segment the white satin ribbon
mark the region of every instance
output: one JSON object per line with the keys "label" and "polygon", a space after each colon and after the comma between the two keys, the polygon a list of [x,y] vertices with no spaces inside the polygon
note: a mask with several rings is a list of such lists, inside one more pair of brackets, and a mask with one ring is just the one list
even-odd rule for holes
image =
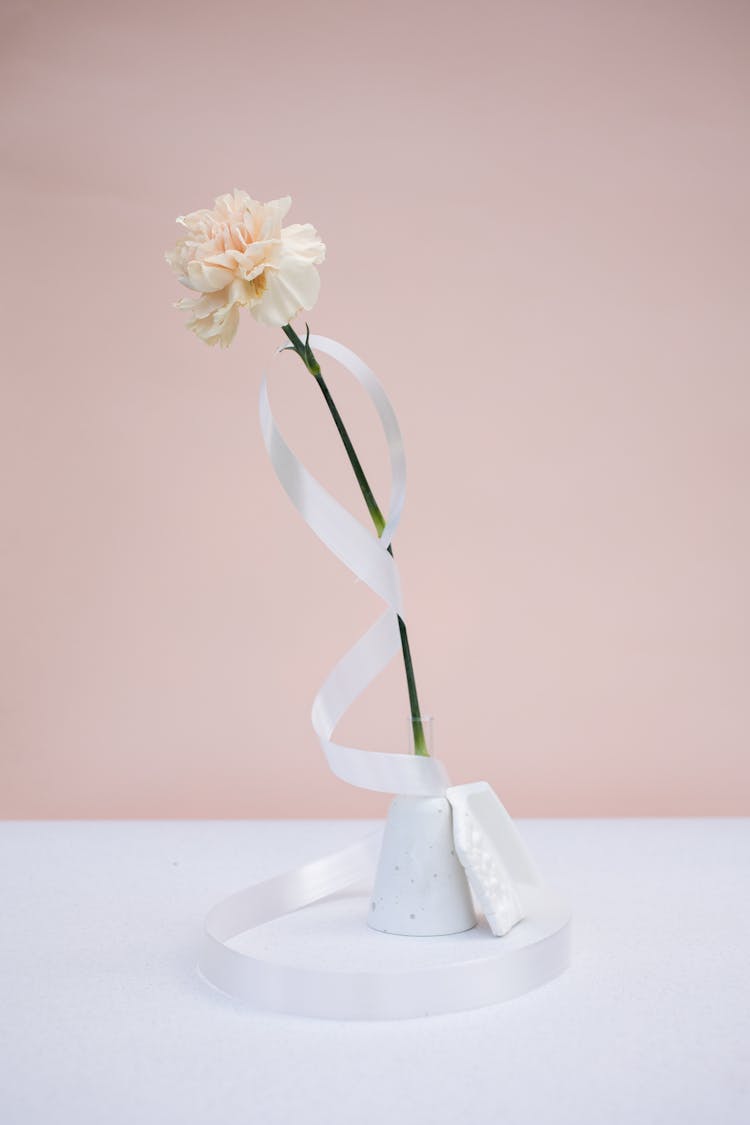
{"label": "white satin ribbon", "polygon": [[[241,952],[230,944],[244,932],[359,883],[373,872],[381,836],[379,832],[347,848],[250,887],[219,903],[207,916],[199,966],[205,978],[226,993],[250,1001],[255,1008],[329,1018],[398,1018],[477,1007],[516,996],[562,972],[568,956],[567,912],[542,886],[529,883],[524,889],[528,931],[524,940],[508,947],[488,936],[482,953],[439,968],[417,967],[408,973],[387,971],[353,972],[313,969],[267,961]],[[312,723],[333,773],[350,784],[375,791],[414,796],[445,796],[450,784],[446,769],[437,758],[387,752],[364,751],[332,741],[335,728],[347,710],[399,651],[398,615],[403,615],[398,570],[388,548],[398,525],[404,504],[406,476],[403,443],[393,407],[375,375],[355,354],[336,341],[313,335],[309,340],[314,351],[336,360],[361,384],[377,413],[386,439],[391,469],[391,493],[385,530],[379,538],[351,515],[307,470],[285,442],[271,411],[266,377],[260,389],[260,422],[264,441],[276,475],[298,512],[324,544],[386,604],[385,612],[337,663],[313,700]]]}
{"label": "white satin ribbon", "polygon": [[280,483],[304,520],[328,548],[363,582],[386,603],[387,609],[367,633],[338,662],[315,697],[312,710],[312,723],[333,773],[350,784],[371,790],[417,796],[442,795],[449,783],[445,769],[437,759],[410,754],[364,751],[332,742],[332,734],[339,720],[365,688],[377,677],[399,650],[398,614],[403,614],[399,577],[394,558],[387,550],[400,520],[405,496],[406,472],[403,442],[393,407],[374,373],[351,351],[335,341],[315,335],[309,340],[313,350],[337,360],[363,387],[378,414],[387,443],[391,473],[391,493],[385,530],[380,537],[364,526],[321,486],[290,450],[278,428],[270,408],[267,378],[262,381],[260,396],[260,422],[266,448]]}

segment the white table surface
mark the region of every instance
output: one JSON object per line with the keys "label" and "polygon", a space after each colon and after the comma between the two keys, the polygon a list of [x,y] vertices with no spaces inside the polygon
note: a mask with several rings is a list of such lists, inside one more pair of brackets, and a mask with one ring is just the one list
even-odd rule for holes
{"label": "white table surface", "polygon": [[397,1022],[340,1023],[255,1013],[213,991],[193,968],[203,915],[217,899],[246,884],[351,841],[373,826],[366,822],[13,822],[0,824],[0,1122],[4,1125],[116,1125],[254,1123],[419,1125],[507,1123],[511,1125],[617,1125],[621,1122],[748,1125],[750,1113],[750,820],[525,821],[520,827],[543,872],[569,896],[574,910],[574,964],[566,976],[516,1001],[471,1013]]}

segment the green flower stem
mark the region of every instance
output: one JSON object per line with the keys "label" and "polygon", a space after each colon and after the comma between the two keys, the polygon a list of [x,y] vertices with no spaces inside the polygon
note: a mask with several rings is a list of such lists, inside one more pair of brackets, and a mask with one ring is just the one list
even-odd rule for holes
{"label": "green flower stem", "polygon": [[[309,344],[309,328],[304,343],[291,325],[287,324],[282,328],[290,343],[290,349],[296,352],[315,379],[322,393],[342,441],[378,536],[382,535],[386,522],[370,486],[342,419],[323,377],[320,366]],[[415,753],[422,756],[429,756],[420,709],[406,624],[399,614],[398,624],[409,698]],[[393,555],[390,543],[387,550]]]}

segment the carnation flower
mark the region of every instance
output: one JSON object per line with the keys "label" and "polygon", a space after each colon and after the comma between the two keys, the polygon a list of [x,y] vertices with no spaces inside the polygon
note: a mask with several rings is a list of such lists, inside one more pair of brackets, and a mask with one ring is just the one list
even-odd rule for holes
{"label": "carnation flower", "polygon": [[218,196],[212,209],[200,210],[177,219],[187,233],[165,257],[181,282],[196,294],[178,301],[176,307],[190,311],[188,327],[210,345],[228,346],[237,331],[240,307],[246,306],[258,322],[279,327],[284,326],[303,309],[311,310],[319,295],[320,281],[316,266],[325,259],[325,247],[312,224],[298,224],[282,227],[282,222],[291,205],[289,196],[263,204],[254,200],[245,192],[235,188],[234,193]]}

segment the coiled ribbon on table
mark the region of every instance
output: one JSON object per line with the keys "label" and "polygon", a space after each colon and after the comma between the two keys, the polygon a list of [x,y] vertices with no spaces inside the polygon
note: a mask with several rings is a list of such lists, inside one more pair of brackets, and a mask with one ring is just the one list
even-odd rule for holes
{"label": "coiled ribbon on table", "polygon": [[[234,949],[230,943],[247,930],[322,899],[361,881],[373,871],[382,835],[379,831],[344,849],[250,887],[222,901],[207,916],[199,963],[202,975],[224,992],[249,1001],[258,1009],[329,1018],[398,1018],[468,1009],[510,998],[528,989],[531,972],[540,983],[560,971],[561,950],[547,937],[548,950],[532,971],[521,958],[499,970],[494,940],[488,954],[440,967],[418,967],[411,971],[338,971],[306,968],[266,961]],[[350,784],[375,791],[412,796],[444,796],[450,784],[446,768],[434,757],[363,750],[334,742],[332,736],[342,716],[399,651],[398,617],[403,615],[398,569],[388,549],[402,515],[406,480],[404,448],[394,409],[376,375],[347,347],[323,336],[310,336],[312,349],[339,362],[363,387],[378,415],[387,443],[391,472],[391,490],[386,525],[379,539],[322,487],[287,445],[271,412],[267,377],[262,380],[259,408],[262,434],[271,463],[284,490],[306,523],[330,550],[386,604],[383,614],[337,663],[314,698],[311,720],[332,772]]]}

